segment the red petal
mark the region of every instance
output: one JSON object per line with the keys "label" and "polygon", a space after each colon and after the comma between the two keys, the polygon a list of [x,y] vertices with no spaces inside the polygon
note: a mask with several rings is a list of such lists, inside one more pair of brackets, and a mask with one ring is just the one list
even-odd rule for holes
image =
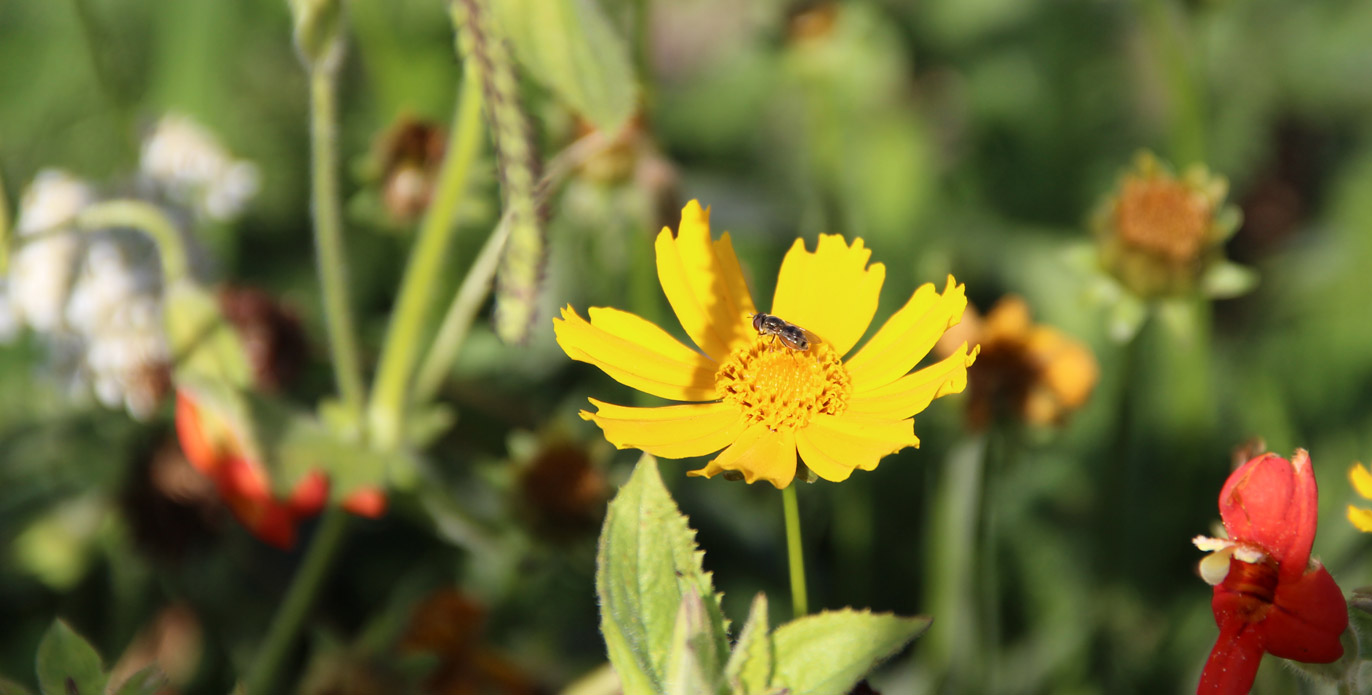
{"label": "red petal", "polygon": [[1231,538],[1261,547],[1278,563],[1283,579],[1295,579],[1306,572],[1317,524],[1317,487],[1308,456],[1304,450],[1297,450],[1291,462],[1273,454],[1267,454],[1250,460],[1231,474],[1220,494],[1219,505],[1222,518]]}
{"label": "red petal", "polygon": [[1263,636],[1256,626],[1241,620],[1224,620],[1220,625],[1220,635],[1205,665],[1197,691],[1197,695],[1246,695],[1251,687],[1263,654]]}
{"label": "red petal", "polygon": [[373,519],[378,518],[384,514],[387,508],[387,498],[382,490],[375,488],[360,488],[350,495],[343,503],[344,509],[354,514]]}
{"label": "red petal", "polygon": [[252,523],[244,522],[254,536],[267,543],[282,550],[289,550],[294,546],[296,539],[296,526],[299,520],[287,507],[273,500],[268,500],[260,507],[258,518]]}
{"label": "red petal", "polygon": [[1321,567],[1292,582],[1284,581],[1278,585],[1273,607],[1261,625],[1267,650],[1275,656],[1310,663],[1329,663],[1341,658],[1344,652],[1339,638],[1348,625],[1347,605],[1342,592],[1326,570]]}
{"label": "red petal", "polygon": [[182,392],[177,392],[175,424],[180,444],[185,455],[192,465],[204,475],[212,477],[220,462],[220,456],[205,434],[199,411],[194,402]]}
{"label": "red petal", "polygon": [[315,470],[308,473],[298,482],[287,504],[295,516],[303,518],[317,515],[324,507],[328,499],[329,483],[328,479],[322,472]]}

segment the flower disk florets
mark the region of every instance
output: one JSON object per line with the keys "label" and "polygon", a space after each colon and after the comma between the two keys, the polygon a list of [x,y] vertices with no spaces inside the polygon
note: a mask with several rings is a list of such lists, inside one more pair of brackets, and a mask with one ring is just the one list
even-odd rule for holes
{"label": "flower disk florets", "polygon": [[752,343],[733,352],[715,374],[719,398],[740,408],[749,422],[763,424],[773,431],[793,431],[807,426],[815,414],[839,415],[846,411],[851,389],[851,380],[839,357],[827,344],[816,342],[806,351],[792,350],[772,336],[759,336]]}

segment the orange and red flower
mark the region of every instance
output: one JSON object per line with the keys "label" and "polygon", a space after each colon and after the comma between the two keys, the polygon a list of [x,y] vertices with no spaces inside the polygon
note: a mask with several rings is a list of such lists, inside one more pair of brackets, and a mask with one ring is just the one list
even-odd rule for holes
{"label": "orange and red flower", "polygon": [[[229,421],[200,405],[185,390],[177,393],[176,428],[183,451],[193,466],[214,482],[219,494],[236,517],[260,540],[282,549],[289,549],[295,544],[297,523],[321,512],[328,499],[329,480],[321,471],[312,471],[302,478],[288,498],[279,500],[273,493],[267,473]],[[387,502],[383,491],[369,488],[359,490],[344,500],[343,508],[353,513],[370,518],[380,517],[385,511]]]}
{"label": "orange and red flower", "polygon": [[1214,586],[1212,606],[1220,634],[1204,668],[1198,690],[1200,695],[1248,693],[1263,654],[1309,663],[1331,663],[1344,655],[1340,638],[1348,623],[1347,605],[1341,591],[1325,568],[1309,559],[1317,524],[1317,487],[1307,452],[1298,449],[1290,462],[1273,454],[1260,455],[1232,472],[1219,496],[1220,514],[1229,538],[1196,537],[1194,544],[1211,554],[1200,563],[1201,576]]}

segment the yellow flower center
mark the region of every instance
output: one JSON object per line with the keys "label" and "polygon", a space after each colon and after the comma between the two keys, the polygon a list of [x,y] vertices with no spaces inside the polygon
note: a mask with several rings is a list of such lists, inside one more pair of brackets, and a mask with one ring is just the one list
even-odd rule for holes
{"label": "yellow flower center", "polygon": [[845,412],[851,391],[851,380],[839,357],[826,343],[813,341],[807,351],[792,350],[774,336],[760,335],[752,344],[735,350],[716,371],[716,386],[719,399],[737,405],[751,422],[762,423],[774,431],[802,429],[816,413],[836,415]]}

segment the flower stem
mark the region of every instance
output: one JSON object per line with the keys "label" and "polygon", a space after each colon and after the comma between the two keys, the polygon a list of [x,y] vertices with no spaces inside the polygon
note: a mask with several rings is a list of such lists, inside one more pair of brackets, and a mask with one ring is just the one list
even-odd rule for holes
{"label": "flower stem", "polygon": [[[456,359],[477,311],[488,293],[502,254],[511,232],[508,209],[468,270],[418,371],[410,403],[424,403],[433,398]],[[594,132],[572,143],[549,162],[535,191],[536,204],[543,206],[552,192],[571,171],[612,145],[612,141]]]}
{"label": "flower stem", "polygon": [[783,501],[789,562],[789,570],[793,607],[794,618],[804,617],[808,612],[808,605],[801,538],[800,520],[794,482],[783,490]]}
{"label": "flower stem", "polygon": [[368,413],[369,430],[375,444],[383,450],[399,446],[408,393],[414,374],[414,365],[419,355],[421,333],[425,328],[434,293],[442,284],[440,280],[447,249],[456,229],[454,219],[466,185],[471,167],[480,146],[482,97],[481,84],[469,67],[464,77],[452,126],[453,144],[445,155],[433,199],[422,220],[418,238],[411,253],[382,351]]}
{"label": "flower stem", "polygon": [[135,129],[130,112],[130,101],[128,97],[126,75],[113,63],[112,56],[126,55],[119,45],[111,46],[111,33],[102,31],[91,0],[72,0],[81,31],[84,45],[99,92],[107,99],[111,110],[111,117],[114,133],[113,141],[120,146],[121,156],[136,158],[138,154],[138,147],[135,141]]}
{"label": "flower stem", "polygon": [[418,371],[411,403],[424,403],[434,397],[455,360],[479,309],[489,290],[510,232],[510,227],[502,220],[473,261],[444,317],[436,336]]}
{"label": "flower stem", "polygon": [[9,271],[9,263],[13,231],[7,197],[5,193],[3,170],[0,170],[0,275],[6,275]]}
{"label": "flower stem", "polygon": [[173,223],[161,209],[151,204],[134,200],[115,200],[88,206],[79,215],[76,222],[83,230],[92,231],[114,227],[130,227],[140,230],[152,238],[158,250],[164,281],[169,285],[182,279],[188,274],[188,260],[182,237]]}
{"label": "flower stem", "polygon": [[1192,32],[1187,24],[1192,18],[1188,16],[1185,8],[1160,0],[1146,0],[1143,4],[1145,29],[1159,58],[1169,92],[1172,108],[1170,134],[1172,159],[1182,166],[1204,160],[1206,155],[1205,114],[1203,91],[1197,84],[1197,75],[1201,73],[1201,65],[1194,54],[1195,42],[1191,41]]}
{"label": "flower stem", "polygon": [[364,398],[361,366],[348,294],[347,260],[344,250],[336,147],[337,94],[334,71],[326,64],[310,69],[311,111],[312,204],[316,253],[330,352],[340,397],[347,412],[359,419]]}
{"label": "flower stem", "polygon": [[288,591],[281,603],[244,682],[243,692],[249,695],[261,695],[272,691],[272,687],[307,613],[319,591],[319,586],[326,575],[343,537],[347,522],[347,513],[337,506],[331,505],[324,512],[310,546]]}

